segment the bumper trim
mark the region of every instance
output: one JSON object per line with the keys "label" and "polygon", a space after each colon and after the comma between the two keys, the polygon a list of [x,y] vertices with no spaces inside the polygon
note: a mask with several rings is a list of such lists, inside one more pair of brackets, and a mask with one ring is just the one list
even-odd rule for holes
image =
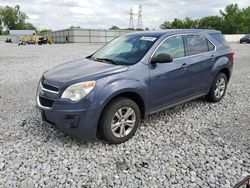
{"label": "bumper trim", "polygon": [[40,107],[42,109],[51,110],[53,106],[52,104],[52,107],[46,107],[41,105],[39,98],[39,94],[38,93],[36,98],[38,107]]}

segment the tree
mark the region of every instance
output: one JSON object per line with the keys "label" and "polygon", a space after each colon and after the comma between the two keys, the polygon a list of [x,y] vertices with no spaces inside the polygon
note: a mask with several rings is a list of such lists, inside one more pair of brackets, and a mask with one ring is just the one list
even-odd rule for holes
{"label": "tree", "polygon": [[74,25],[70,26],[70,29],[81,28],[80,26],[72,26]]}
{"label": "tree", "polygon": [[240,26],[242,18],[241,10],[239,8],[237,4],[231,4],[226,6],[224,11],[220,10],[220,13],[222,17],[224,20],[223,24],[224,32],[225,33],[227,34],[240,33]]}
{"label": "tree", "polygon": [[172,27],[172,23],[170,21],[166,21],[162,24],[161,24],[160,28],[163,29],[171,29]]}
{"label": "tree", "polygon": [[241,16],[243,21],[242,21],[241,25],[242,33],[250,33],[250,7],[243,9],[242,12],[242,16]]}
{"label": "tree", "polygon": [[161,24],[160,28],[165,29],[180,29],[187,28],[208,29],[214,29],[222,31],[222,33],[227,34],[233,34],[250,33],[250,7],[248,7],[244,9],[240,9],[237,4],[231,4],[226,6],[224,10],[220,10],[220,16],[209,16],[205,17],[195,20],[188,17],[183,20],[175,18],[172,22],[168,21],[166,21],[162,24]]}
{"label": "tree", "polygon": [[166,21],[159,27],[162,29],[182,29],[187,28],[185,29],[197,28],[198,26],[198,20],[192,20],[191,18],[187,17],[183,20],[182,20],[175,18],[172,22]]}
{"label": "tree", "polygon": [[188,17],[187,16],[183,22],[183,28],[194,29],[198,28],[199,24],[199,20],[192,20],[192,19]]}
{"label": "tree", "polygon": [[171,24],[173,29],[180,29],[185,28],[182,20],[180,19],[175,18],[173,22]]}
{"label": "tree", "polygon": [[223,30],[222,24],[223,26],[223,18],[218,16],[207,16],[209,17],[204,17],[200,19],[198,24],[198,28],[199,28],[203,29],[201,28],[212,29]]}
{"label": "tree", "polygon": [[4,26],[8,28],[9,29],[15,29],[17,24],[21,25],[19,24],[25,23],[25,19],[27,19],[28,18],[26,14],[20,11],[20,7],[21,6],[17,5],[13,8],[8,6],[1,8],[0,12]]}
{"label": "tree", "polygon": [[[0,14],[0,35],[2,35],[2,28],[3,30],[2,23],[2,19]],[[0,8],[1,10],[1,6]]]}
{"label": "tree", "polygon": [[53,31],[50,29],[43,29],[39,31],[39,34],[47,33]]}
{"label": "tree", "polygon": [[112,27],[108,29],[110,30],[117,30],[121,29],[117,26],[112,26]]}
{"label": "tree", "polygon": [[20,10],[20,6],[18,5],[14,6],[16,7],[4,6],[6,7],[0,7],[0,19],[3,24],[7,29],[7,30],[11,30],[26,29],[36,30],[36,27],[31,24],[32,23],[27,23],[25,22],[28,17],[25,13]]}

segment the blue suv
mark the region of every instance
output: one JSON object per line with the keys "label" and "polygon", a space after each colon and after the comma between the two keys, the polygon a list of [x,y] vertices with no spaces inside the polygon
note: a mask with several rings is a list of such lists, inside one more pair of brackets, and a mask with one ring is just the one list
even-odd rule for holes
{"label": "blue suv", "polygon": [[91,139],[99,135],[108,142],[118,144],[126,141],[134,135],[142,119],[148,115],[173,106],[182,103],[204,96],[211,102],[217,102],[221,100],[225,94],[228,82],[231,76],[233,64],[234,53],[230,48],[220,31],[212,30],[167,30],[165,31],[141,32],[132,33],[116,38],[93,54],[83,59],[63,64],[55,67],[45,72],[39,82],[37,93],[37,106],[41,111],[43,120],[53,124],[63,131],[79,139]]}

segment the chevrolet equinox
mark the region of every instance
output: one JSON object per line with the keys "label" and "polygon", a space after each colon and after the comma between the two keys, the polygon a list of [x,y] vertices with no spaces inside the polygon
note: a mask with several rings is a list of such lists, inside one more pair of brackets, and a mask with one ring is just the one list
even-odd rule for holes
{"label": "chevrolet equinox", "polygon": [[41,112],[43,120],[55,125],[64,132],[79,139],[91,139],[95,138],[97,134],[110,143],[118,144],[126,141],[134,135],[142,119],[148,115],[173,106],[182,103],[204,96],[208,100],[212,102],[217,102],[221,100],[225,94],[228,82],[231,76],[233,64],[234,53],[228,45],[220,31],[212,30],[168,30],[164,31],[142,32],[130,33],[117,38],[108,43],[93,54],[83,59],[63,64],[55,67],[45,72],[40,79],[37,92],[37,107]]}

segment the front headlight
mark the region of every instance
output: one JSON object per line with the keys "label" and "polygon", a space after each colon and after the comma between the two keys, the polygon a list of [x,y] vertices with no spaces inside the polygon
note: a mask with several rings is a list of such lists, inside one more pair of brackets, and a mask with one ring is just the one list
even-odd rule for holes
{"label": "front headlight", "polygon": [[67,88],[66,89],[62,95],[61,98],[65,98],[70,99],[73,101],[77,101],[83,98],[90,93],[95,86],[96,82],[94,81],[88,81],[86,82],[82,82],[75,84],[72,85]]}

